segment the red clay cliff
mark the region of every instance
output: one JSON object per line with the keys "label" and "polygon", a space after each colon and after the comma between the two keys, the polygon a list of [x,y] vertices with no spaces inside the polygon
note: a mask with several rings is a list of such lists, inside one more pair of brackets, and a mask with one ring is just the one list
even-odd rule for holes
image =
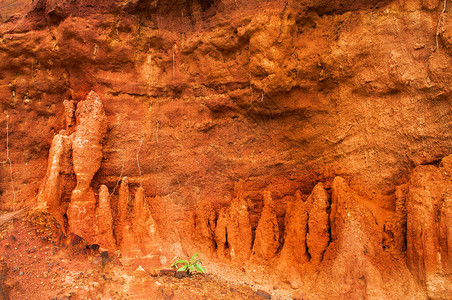
{"label": "red clay cliff", "polygon": [[33,205],[54,217],[64,235],[75,235],[120,257],[125,264],[156,268],[168,266],[174,257],[201,250],[206,259],[239,267],[258,281],[265,277],[274,286],[282,286],[301,299],[423,298],[442,299],[452,298],[452,190],[452,118],[452,2],[433,0],[355,1],[174,0],[166,1],[129,0],[125,1],[48,1],[2,0],[0,6],[0,148],[4,168],[0,168],[0,207],[6,211]]}

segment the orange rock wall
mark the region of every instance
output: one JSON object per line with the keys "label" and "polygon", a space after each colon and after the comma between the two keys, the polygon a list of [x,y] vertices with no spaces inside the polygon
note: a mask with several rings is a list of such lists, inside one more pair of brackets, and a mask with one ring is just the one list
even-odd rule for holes
{"label": "orange rock wall", "polygon": [[[425,286],[430,297],[444,297],[437,289],[450,272],[450,208],[447,176],[434,164],[451,153],[452,19],[452,5],[435,0],[364,1],[247,1],[243,0],[97,1],[95,6],[88,1],[1,1],[0,8],[0,153],[4,153],[0,170],[0,208],[9,209],[38,203],[54,215],[64,229],[109,248],[117,247],[131,257],[161,252],[158,244],[152,242],[163,237],[177,254],[192,247],[225,261],[267,261],[284,274],[278,280],[288,282],[294,287],[312,287],[310,295],[328,295],[328,282],[339,282],[333,291],[345,297],[397,296],[386,282],[389,277],[408,294],[421,298],[417,283]],[[91,89],[99,96],[103,111],[79,113]],[[323,273],[317,287],[300,274]],[[12,162],[14,193],[11,185],[7,149]],[[78,217],[80,208],[86,208],[86,217]],[[429,232],[427,239],[419,239],[420,232]],[[88,139],[89,150],[78,142]],[[354,286],[340,287],[343,282],[353,282]],[[101,215],[105,223],[96,223]],[[369,284],[367,278],[379,279]]]}

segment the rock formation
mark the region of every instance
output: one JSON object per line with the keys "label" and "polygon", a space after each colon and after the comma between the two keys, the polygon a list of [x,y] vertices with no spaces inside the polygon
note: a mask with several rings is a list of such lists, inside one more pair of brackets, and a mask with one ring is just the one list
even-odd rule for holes
{"label": "rock formation", "polygon": [[117,222],[115,228],[115,234],[118,245],[121,245],[123,241],[123,237],[124,229],[127,224],[130,213],[129,207],[130,199],[128,183],[128,179],[129,178],[125,177],[121,179],[121,184],[119,190],[117,213]]}
{"label": "rock formation", "polygon": [[280,259],[285,268],[289,267],[291,265],[299,265],[308,262],[309,257],[306,245],[306,238],[308,217],[309,205],[311,203],[303,201],[300,191],[296,191],[294,202],[289,203],[286,211],[285,224],[284,244],[281,252]]}
{"label": "rock formation", "polygon": [[[314,298],[319,291],[323,291],[322,297],[332,297],[354,299],[381,297],[390,299],[397,298],[403,293],[406,297],[425,298],[425,296],[402,262],[393,259],[389,253],[384,251],[382,245],[382,231],[378,219],[366,206],[366,200],[351,189],[343,178],[336,177],[332,184],[332,211],[330,215],[330,219],[332,230],[332,239],[321,263],[317,269],[318,275],[314,283],[308,280],[304,283],[317,285],[311,290],[315,292],[307,298]],[[387,269],[379,267],[382,265],[392,266]],[[390,282],[384,280],[389,277],[394,279]]]}
{"label": "rock formation", "polygon": [[[36,205],[53,215],[66,235],[77,235],[110,251],[121,249],[122,256],[156,258],[163,249],[177,249],[178,255],[198,246],[207,255],[240,265],[252,262],[279,272],[275,283],[297,281],[300,298],[450,298],[451,251],[450,216],[452,132],[452,7],[448,1],[428,0],[382,1],[190,0],[148,1],[137,0],[111,1],[93,5],[87,1],[39,0],[3,0],[0,8],[0,151],[4,167],[8,156],[13,168],[0,168],[0,209]],[[232,200],[226,198],[238,180],[245,184]],[[262,192],[271,193],[273,204],[262,206]],[[278,276],[285,271],[298,276]],[[115,192],[119,176],[122,188]],[[164,259],[175,257],[165,252]]]}
{"label": "rock formation", "polygon": [[309,211],[309,218],[307,230],[306,243],[312,263],[317,264],[321,261],[330,241],[329,230],[329,216],[327,212],[329,204],[329,197],[322,183],[318,183],[313,190],[307,202],[311,204]]}
{"label": "rock formation", "polygon": [[251,256],[252,242],[252,230],[249,217],[248,206],[243,194],[243,189],[239,186],[237,189],[237,195],[231,202],[229,208],[220,210],[214,233],[217,246],[218,257],[231,259],[231,261],[239,263],[247,260]]}
{"label": "rock formation", "polygon": [[97,241],[101,248],[105,249],[116,250],[116,241],[113,234],[114,223],[112,217],[110,195],[108,189],[105,185],[101,185],[99,192],[99,201],[98,206],[96,210],[96,216],[98,232],[98,239]]}
{"label": "rock formation", "polygon": [[217,257],[222,260],[224,260],[228,258],[230,258],[229,253],[227,237],[227,231],[228,217],[226,208],[221,208],[221,210],[219,211],[214,234],[215,236],[215,240],[217,247]]}
{"label": "rock formation", "polygon": [[283,273],[293,285],[297,285],[301,274],[306,272],[309,269],[315,269],[321,262],[324,254],[330,242],[329,227],[329,216],[328,212],[329,202],[329,197],[322,183],[318,183],[314,188],[311,194],[303,200],[303,197],[299,191],[296,192],[294,202],[290,203],[287,208],[285,222],[285,230],[284,243],[279,258],[279,267]]}
{"label": "rock formation", "polygon": [[[194,212],[193,221],[194,222],[193,231],[194,233],[193,240],[197,241],[197,245],[201,248],[198,249],[203,253],[205,253],[211,256],[215,253],[215,235],[216,223],[215,225],[216,216],[215,211],[212,204],[206,204],[201,206]],[[225,241],[220,241],[220,243],[224,248]],[[222,223],[221,219],[219,222]],[[221,235],[220,233],[217,234]],[[221,250],[218,251],[222,252]]]}
{"label": "rock formation", "polygon": [[251,226],[249,218],[248,207],[246,200],[243,196],[242,191],[239,191],[237,197],[232,201],[228,211],[228,219],[226,227],[227,237],[227,242],[229,246],[229,254],[232,261],[238,262],[242,262],[246,260],[250,257],[252,244],[252,237]]}
{"label": "rock formation", "polygon": [[84,101],[78,103],[75,115],[77,120],[76,127],[72,140],[72,149],[73,169],[78,183],[72,192],[71,201],[66,213],[68,217],[69,232],[73,233],[84,238],[90,243],[95,243],[97,234],[97,223],[95,218],[96,206],[97,201],[94,196],[94,193],[91,187],[91,182],[94,175],[99,169],[102,156],[102,147],[101,143],[106,131],[106,118],[102,103],[99,97],[92,91]]}
{"label": "rock formation", "polygon": [[258,259],[268,260],[274,257],[279,247],[279,230],[275,210],[274,203],[270,191],[264,191],[264,207],[261,215],[259,221],[258,225],[256,229],[255,238],[252,251],[253,255]]}
{"label": "rock formation", "polygon": [[65,214],[67,205],[63,200],[63,193],[67,182],[64,178],[64,174],[68,174],[68,170],[72,170],[72,162],[70,161],[71,153],[71,136],[66,136],[63,132],[55,136],[52,142],[49,155],[49,160],[47,168],[47,173],[39,191],[37,198],[38,205],[53,215],[57,221],[62,227],[63,231],[65,231],[65,221],[63,215]]}
{"label": "rock formation", "polygon": [[[152,253],[158,253],[158,236],[156,226],[144,194],[144,190],[141,186],[136,190],[135,199],[131,204],[129,192],[129,182],[126,176],[121,179],[116,211],[117,219],[113,219],[111,197],[107,186],[101,185],[98,198],[96,197],[91,186],[93,178],[100,166],[102,157],[102,142],[106,129],[106,118],[101,99],[92,91],[85,100],[78,103],[75,115],[75,128],[73,121],[73,101],[65,101],[66,121],[67,130],[56,135],[53,141],[49,156],[48,171],[37,197],[39,205],[53,216],[61,226],[63,232],[83,239],[89,244],[98,244],[102,249],[112,251],[120,249],[123,258],[140,258]],[[69,177],[76,177],[76,186],[72,185]],[[64,198],[69,198],[70,202],[66,202]],[[72,191],[67,190],[72,187]]]}
{"label": "rock formation", "polygon": [[441,262],[442,274],[452,274],[452,211],[452,190],[449,188],[443,196],[443,202],[440,211],[440,234],[440,248]]}
{"label": "rock formation", "polygon": [[155,242],[158,236],[155,222],[153,218],[144,194],[144,190],[141,186],[136,190],[133,206],[131,223],[133,232],[142,252],[142,255],[147,255],[153,251],[151,250],[155,250]]}
{"label": "rock formation", "polygon": [[406,236],[407,246],[407,265],[415,277],[422,283],[426,284],[429,297],[435,299],[451,298],[452,282],[449,278],[451,254],[449,245],[450,235],[448,228],[451,216],[450,205],[450,191],[452,183],[449,162],[450,156],[443,159],[444,163],[439,167],[431,165],[426,165],[415,168],[410,177],[407,188],[406,202],[407,222],[407,232]]}

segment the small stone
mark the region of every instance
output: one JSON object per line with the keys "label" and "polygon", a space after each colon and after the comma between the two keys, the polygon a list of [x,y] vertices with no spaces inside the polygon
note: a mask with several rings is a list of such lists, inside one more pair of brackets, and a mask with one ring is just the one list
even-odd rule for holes
{"label": "small stone", "polygon": [[140,266],[138,266],[136,270],[134,272],[134,276],[138,278],[144,278],[148,276],[147,272]]}
{"label": "small stone", "polygon": [[100,254],[102,258],[102,264],[104,267],[107,263],[109,259],[109,256],[108,251],[104,251],[100,253]]}
{"label": "small stone", "polygon": [[54,265],[51,263],[49,263],[48,266],[51,267]]}
{"label": "small stone", "polygon": [[23,276],[24,274],[23,270],[22,272],[21,270],[19,273],[19,276]]}
{"label": "small stone", "polygon": [[149,271],[149,275],[154,277],[158,276],[159,272],[159,270],[157,269],[150,269]]}
{"label": "small stone", "polygon": [[100,255],[96,255],[92,257],[92,263],[95,265],[102,265],[103,259]]}
{"label": "small stone", "polygon": [[272,299],[271,295],[268,293],[264,291],[259,289],[260,290],[257,290],[256,294],[264,299]]}
{"label": "small stone", "polygon": [[93,244],[91,245],[90,246],[91,250],[96,251],[98,251],[100,247],[98,244]]}
{"label": "small stone", "polygon": [[176,278],[180,279],[186,277],[188,277],[188,273],[185,271],[176,271],[175,276]]}
{"label": "small stone", "polygon": [[161,269],[159,273],[160,276],[164,275],[175,276],[175,270],[171,269]]}
{"label": "small stone", "polygon": [[420,49],[425,48],[425,44],[421,43],[416,43],[414,47],[415,50],[419,50]]}

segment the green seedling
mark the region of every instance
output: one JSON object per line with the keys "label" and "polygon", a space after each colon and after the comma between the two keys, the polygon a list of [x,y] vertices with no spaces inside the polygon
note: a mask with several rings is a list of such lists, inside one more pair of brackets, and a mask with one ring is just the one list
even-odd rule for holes
{"label": "green seedling", "polygon": [[203,273],[207,271],[205,268],[201,266],[202,262],[201,260],[197,259],[199,252],[195,254],[194,254],[189,261],[181,259],[176,261],[171,264],[171,266],[177,268],[177,271],[186,271],[189,275],[194,273],[195,271],[199,273]]}

